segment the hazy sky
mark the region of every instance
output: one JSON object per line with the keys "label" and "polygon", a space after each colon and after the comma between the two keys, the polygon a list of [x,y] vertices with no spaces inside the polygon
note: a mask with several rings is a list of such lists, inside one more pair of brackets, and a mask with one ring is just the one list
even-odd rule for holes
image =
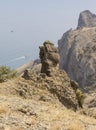
{"label": "hazy sky", "polygon": [[[89,10],[93,12],[94,13],[96,13],[96,0],[0,0],[0,48],[6,45],[15,47],[15,48],[19,46],[22,47],[22,46],[25,47],[30,46],[30,47],[34,46],[34,48],[43,42],[48,39],[53,42],[56,43],[57,43],[58,39],[60,39],[64,32],[71,28],[75,28],[77,26],[77,22],[79,15],[80,12],[84,10]],[[13,33],[12,31],[13,29]]]}

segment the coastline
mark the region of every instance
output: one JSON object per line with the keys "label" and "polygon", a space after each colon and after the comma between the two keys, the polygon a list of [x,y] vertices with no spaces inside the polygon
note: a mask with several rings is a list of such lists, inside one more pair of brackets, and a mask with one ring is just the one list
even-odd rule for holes
{"label": "coastline", "polygon": [[33,66],[40,63],[40,61],[41,60],[37,59],[33,61],[30,61],[15,69],[16,70],[18,75],[22,75],[23,73],[26,69],[30,69],[34,67]]}

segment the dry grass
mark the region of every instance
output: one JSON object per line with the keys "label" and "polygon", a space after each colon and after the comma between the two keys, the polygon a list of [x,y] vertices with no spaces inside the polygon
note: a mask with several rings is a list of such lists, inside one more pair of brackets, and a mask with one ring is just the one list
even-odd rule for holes
{"label": "dry grass", "polygon": [[[7,126],[3,129],[2,130],[24,130],[22,128],[19,128],[19,127],[9,127],[9,126]],[[1,129],[0,129],[1,130]]]}
{"label": "dry grass", "polygon": [[6,106],[1,105],[0,108],[0,114],[7,113],[8,110],[7,110]]}
{"label": "dry grass", "polygon": [[50,130],[61,130],[62,129],[59,125],[55,125],[51,127]]}
{"label": "dry grass", "polygon": [[73,124],[69,126],[67,130],[84,130],[84,127],[77,123],[75,124]]}

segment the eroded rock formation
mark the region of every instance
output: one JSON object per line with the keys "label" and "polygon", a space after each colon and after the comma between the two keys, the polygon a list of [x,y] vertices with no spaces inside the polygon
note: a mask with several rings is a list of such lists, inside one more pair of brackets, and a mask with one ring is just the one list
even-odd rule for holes
{"label": "eroded rock formation", "polygon": [[42,66],[41,69],[41,73],[45,73],[49,76],[51,76],[54,71],[58,65],[59,61],[59,56],[58,51],[56,47],[54,47],[54,44],[49,41],[45,41],[43,44],[43,46],[39,47],[40,49],[40,53],[39,53],[41,61]]}
{"label": "eroded rock formation", "polygon": [[81,108],[82,106],[80,99],[84,97],[81,97],[81,95],[80,94],[78,99],[78,95],[76,93],[78,88],[78,84],[70,79],[65,71],[61,70],[59,70],[59,65],[58,67],[59,60],[59,56],[58,51],[56,47],[54,47],[54,44],[48,41],[45,42],[44,42],[43,46],[40,47],[40,54],[39,52],[41,63],[41,73],[36,74],[36,72],[34,76],[33,70],[27,70],[25,71],[23,76],[25,79],[34,81],[37,85],[42,86],[48,89],[52,94],[56,95],[61,103],[68,108],[71,108],[76,111],[80,105]]}

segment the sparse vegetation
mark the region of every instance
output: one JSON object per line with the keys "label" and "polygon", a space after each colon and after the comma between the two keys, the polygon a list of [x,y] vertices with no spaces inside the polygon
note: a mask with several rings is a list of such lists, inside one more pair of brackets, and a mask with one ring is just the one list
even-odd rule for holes
{"label": "sparse vegetation", "polygon": [[54,45],[53,43],[52,43],[48,40],[46,40],[43,45],[47,44]]}
{"label": "sparse vegetation", "polygon": [[11,70],[10,68],[5,66],[1,66],[0,69],[0,83],[1,83],[7,80],[8,79],[14,78],[15,77],[17,72],[15,70]]}
{"label": "sparse vegetation", "polygon": [[83,92],[79,89],[77,89],[76,92],[76,94],[78,101],[80,107],[83,107],[84,99],[85,96],[84,96]]}

